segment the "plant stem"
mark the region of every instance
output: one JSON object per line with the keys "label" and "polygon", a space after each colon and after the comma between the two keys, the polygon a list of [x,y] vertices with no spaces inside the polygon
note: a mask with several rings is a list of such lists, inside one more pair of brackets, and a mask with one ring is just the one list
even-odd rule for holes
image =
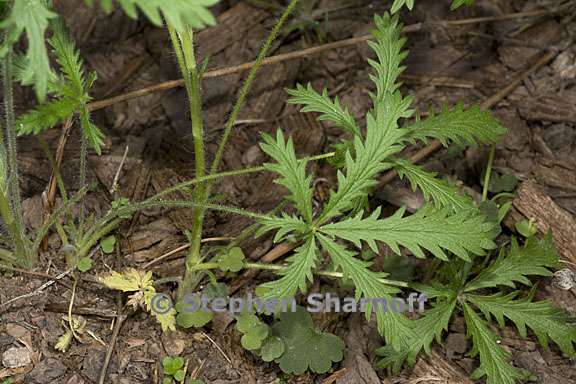
{"label": "plant stem", "polygon": [[[176,54],[179,66],[184,78],[187,93],[189,101],[189,107],[191,115],[192,133],[194,144],[195,168],[195,177],[200,178],[205,177],[205,156],[202,112],[201,81],[196,62],[194,50],[193,33],[191,29],[187,29],[180,33],[176,33],[173,28],[169,26],[169,32]],[[186,272],[183,280],[184,290],[192,279],[193,268],[201,259],[200,250],[203,225],[204,209],[198,206],[194,209],[192,217],[192,228],[190,238],[191,245],[186,262]],[[207,201],[207,192],[205,183],[199,183],[194,192],[193,198],[195,202],[203,203]]]}
{"label": "plant stem", "polygon": [[30,252],[29,243],[25,235],[19,187],[19,179],[17,163],[17,149],[15,125],[13,97],[13,85],[11,52],[7,52],[3,61],[3,84],[5,112],[6,136],[7,152],[4,148],[4,143],[2,143],[2,162],[6,158],[4,173],[1,177],[5,178],[0,200],[2,217],[10,233],[14,246],[17,258],[20,259],[25,267],[29,268],[33,267],[37,259],[37,255]]}
{"label": "plant stem", "polygon": [[[80,187],[81,189],[86,187],[87,173],[87,152],[88,150],[87,146],[88,144],[85,130],[81,129],[80,163]],[[77,237],[81,238],[84,231],[84,227],[86,211],[85,200],[83,197],[80,202],[79,224]]]}
{"label": "plant stem", "polygon": [[485,173],[484,183],[483,187],[482,200],[483,202],[487,200],[488,193],[492,172],[493,162],[495,154],[495,145],[492,145],[490,149],[487,166]]}
{"label": "plant stem", "polygon": [[[263,270],[282,271],[288,268],[281,265],[261,263],[251,263],[247,262],[249,263],[244,263],[243,268],[248,269],[258,269]],[[343,272],[329,271],[318,271],[313,273],[317,274],[315,275],[341,279],[344,277]],[[202,263],[198,264],[195,268],[197,270],[210,270],[219,268],[219,264],[215,262],[209,262],[207,263]],[[385,279],[380,279],[380,281],[386,284],[391,285],[402,287],[408,287],[408,284],[405,282],[393,280]]]}
{"label": "plant stem", "polygon": [[[278,35],[282,27],[297,5],[298,0],[291,0],[288,6],[284,11],[260,50],[258,55],[251,69],[238,94],[238,98],[228,119],[214,160],[211,165],[210,174],[213,174],[217,172],[228,140],[232,129],[240,111],[244,104],[256,75],[272,44]],[[212,183],[208,183],[208,193],[210,192]]]}

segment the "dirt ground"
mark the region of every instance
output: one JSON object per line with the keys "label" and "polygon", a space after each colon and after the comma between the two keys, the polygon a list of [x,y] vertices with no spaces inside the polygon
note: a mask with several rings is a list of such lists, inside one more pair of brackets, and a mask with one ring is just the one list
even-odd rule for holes
{"label": "dirt ground", "polygon": [[[575,263],[576,213],[576,95],[575,2],[560,1],[477,0],[475,6],[450,13],[447,1],[418,1],[413,12],[402,12],[403,24],[419,26],[408,36],[404,92],[412,95],[420,113],[462,100],[465,104],[482,103],[519,78],[512,91],[491,109],[509,131],[496,150],[495,169],[499,175],[515,175],[524,194],[519,193],[500,241],[506,243],[513,232],[514,217],[535,216],[541,229],[558,227],[556,241],[564,260]],[[68,311],[72,281],[67,275],[47,287],[42,286],[66,270],[58,237],[53,234],[36,275],[17,273],[0,275],[0,303],[24,296],[0,308],[0,355],[14,347],[28,347],[31,361],[23,369],[0,369],[0,380],[11,375],[16,383],[98,383],[108,350],[112,350],[105,383],[132,384],[161,382],[161,358],[167,354],[185,356],[192,372],[209,384],[274,383],[281,377],[288,383],[391,384],[472,383],[467,377],[478,363],[466,355],[470,348],[461,319],[455,320],[442,345],[394,378],[373,368],[374,350],[382,343],[374,325],[357,317],[329,314],[315,316],[316,326],[339,335],[346,342],[345,357],[329,374],[285,377],[275,364],[265,363],[241,347],[231,316],[220,314],[205,328],[163,334],[155,321],[143,312],[128,315],[119,330],[115,325],[124,318],[120,296],[86,279],[79,282],[73,311],[87,318],[85,343],[75,342],[65,354],[53,349],[63,330],[61,319]],[[111,104],[94,112],[95,123],[106,133],[106,147],[102,156],[90,155],[90,177],[98,186],[88,199],[90,212],[97,216],[107,210],[112,197],[109,191],[126,149],[128,154],[121,170],[118,194],[136,202],[180,181],[194,177],[193,150],[184,89],[175,88]],[[260,72],[225,153],[223,170],[259,165],[267,159],[257,144],[262,132],[272,133],[279,127],[293,136],[301,156],[328,152],[341,133],[286,104],[285,88],[310,81],[316,90],[326,86],[360,121],[370,107],[369,50],[364,42],[264,67]],[[71,29],[87,65],[99,75],[93,99],[103,100],[180,77],[166,31],[126,17],[120,10],[108,15],[72,0],[62,0],[56,5]],[[158,278],[183,274],[185,249],[156,264],[153,260],[188,243],[182,232],[190,227],[190,210],[145,210],[127,222],[115,233],[120,240],[116,254],[94,253],[94,273],[148,265]],[[251,62],[278,15],[276,11],[244,1],[222,1],[214,10],[219,24],[197,34],[199,60],[209,58],[208,70]],[[273,48],[272,56],[367,34],[374,14],[384,12],[389,0],[320,0],[311,12],[300,12]],[[533,371],[537,383],[556,384],[576,383],[576,363],[563,357],[556,348],[542,349],[535,338],[521,339],[511,329],[500,333],[502,344],[512,353],[514,365]],[[42,197],[52,170],[36,138],[24,138],[19,141],[21,178],[26,224],[35,229],[42,222]],[[269,173],[230,178],[217,184],[216,193],[225,197],[223,203],[265,213],[280,203],[283,192]],[[481,180],[489,149],[481,146],[437,151],[422,161],[426,167],[460,181],[462,188],[476,195],[482,191]],[[225,122],[245,72],[206,79],[203,85],[208,157],[213,156]],[[373,199],[385,205],[418,209],[424,200],[404,182],[395,179],[375,189]],[[236,236],[252,222],[248,219],[211,212],[206,220],[204,238]],[[78,187],[79,140],[74,128],[63,155],[62,171],[66,185],[72,190]],[[539,281],[539,298],[548,298],[572,314],[576,313],[576,293],[552,287],[548,278]],[[272,274],[241,274],[223,280],[238,292],[248,292]],[[262,260],[275,245],[270,238],[244,240],[242,247],[251,260]],[[321,162],[315,165],[316,199],[322,200],[327,189],[335,185],[335,175]],[[30,90],[19,90],[15,99],[22,112],[35,100]],[[59,126],[43,135],[55,153],[62,131]],[[421,277],[423,262],[393,266]],[[525,73],[542,57],[547,58],[535,70]],[[526,11],[527,17],[500,17]],[[536,199],[537,204],[527,204],[526,195]],[[568,4],[563,12],[555,12],[556,6]],[[446,21],[469,20],[459,26]],[[176,287],[169,284],[162,287],[167,293]],[[407,156],[418,149],[410,147]]]}

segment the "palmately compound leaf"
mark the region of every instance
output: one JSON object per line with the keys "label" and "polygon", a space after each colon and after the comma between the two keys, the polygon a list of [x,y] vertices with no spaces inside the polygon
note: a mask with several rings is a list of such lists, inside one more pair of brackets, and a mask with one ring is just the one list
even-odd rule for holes
{"label": "palmately compound leaf", "polygon": [[493,287],[500,285],[508,286],[514,288],[516,282],[530,286],[530,282],[527,276],[550,276],[554,273],[549,269],[559,268],[561,267],[556,249],[555,249],[551,233],[548,233],[542,240],[532,237],[527,240],[524,247],[520,247],[515,239],[512,240],[511,248],[507,255],[503,248],[497,259],[464,287],[464,291],[468,292],[482,288]]}
{"label": "palmately compound leaf", "polygon": [[341,339],[335,335],[315,330],[311,316],[308,312],[300,308],[295,312],[285,312],[281,314],[278,322],[273,325],[274,334],[278,336],[283,342],[285,346],[284,353],[276,360],[279,364],[280,368],[286,373],[295,374],[301,374],[310,369],[312,372],[320,374],[328,372],[332,368],[332,363],[342,360],[344,344]]}
{"label": "palmately compound leaf", "polygon": [[261,287],[266,290],[265,298],[276,298],[278,299],[294,297],[299,291],[306,292],[308,283],[313,281],[313,270],[315,266],[317,258],[317,249],[315,237],[311,234],[305,241],[305,243],[295,250],[295,253],[287,259],[288,263],[288,267],[280,272],[281,278],[277,280],[262,284]]}
{"label": "palmately compound leaf", "polygon": [[320,113],[319,120],[330,121],[337,127],[355,135],[360,135],[360,131],[354,118],[346,107],[341,106],[338,96],[333,100],[329,97],[326,89],[320,94],[315,91],[309,83],[306,88],[302,84],[297,84],[296,89],[287,89],[286,92],[292,97],[287,101],[291,104],[296,104],[303,105],[301,112],[316,112]]}
{"label": "palmately compound leaf", "polygon": [[503,349],[499,344],[498,338],[481,318],[468,304],[464,303],[463,308],[468,335],[472,337],[473,344],[472,357],[479,355],[481,363],[474,373],[472,378],[477,379],[486,376],[486,384],[515,384],[517,380],[523,377],[520,371],[512,366],[509,362],[510,354]]}
{"label": "palmately compound leaf", "polygon": [[118,290],[125,292],[132,292],[153,287],[152,272],[145,272],[131,268],[121,273],[112,270],[109,274],[99,277],[99,281],[107,287],[111,289]]}
{"label": "palmately compound leaf", "polygon": [[464,211],[452,214],[445,210],[436,210],[429,206],[421,209],[413,215],[404,217],[405,208],[400,208],[394,215],[380,220],[380,208],[376,209],[369,217],[362,218],[362,212],[352,218],[339,222],[327,224],[320,228],[321,232],[353,242],[359,248],[362,242],[366,242],[373,250],[377,250],[376,241],[380,241],[386,244],[400,256],[400,245],[406,248],[416,256],[421,258],[425,257],[423,249],[430,251],[433,255],[443,260],[448,260],[446,250],[465,260],[469,260],[469,254],[481,255],[485,250],[494,248],[491,231],[492,225],[485,222],[483,216]]}
{"label": "palmately compound leaf", "polygon": [[343,246],[320,234],[316,234],[322,247],[330,256],[336,268],[342,271],[345,278],[351,279],[354,284],[356,300],[366,299],[366,318],[370,319],[372,312],[375,312],[379,332],[392,347],[399,349],[407,347],[406,343],[416,337],[409,320],[403,315],[387,308],[383,308],[381,301],[386,301],[386,305],[392,301],[391,295],[399,290],[388,285],[382,280],[387,274],[380,272],[374,272],[368,269],[369,263],[355,257],[354,253],[348,250]]}
{"label": "palmately compound leaf", "polygon": [[566,354],[572,358],[575,354],[574,343],[576,343],[576,326],[571,324],[571,320],[564,312],[557,308],[547,301],[532,302],[530,297],[527,298],[515,299],[517,292],[506,295],[500,293],[490,296],[466,295],[466,299],[475,305],[485,314],[489,320],[492,315],[496,319],[500,326],[504,327],[506,318],[510,319],[516,326],[521,336],[525,338],[527,335],[527,328],[530,328],[535,334],[543,347],[548,348],[548,339],[551,339]]}
{"label": "palmately compound leaf", "polygon": [[390,369],[395,373],[400,371],[405,361],[408,360],[410,364],[414,364],[416,356],[420,353],[423,348],[429,354],[433,340],[440,341],[443,332],[448,330],[449,323],[456,306],[456,298],[453,296],[446,300],[439,302],[434,308],[427,310],[422,317],[412,322],[417,338],[410,340],[405,348],[398,350],[389,345],[380,348],[375,352],[383,358],[378,362],[378,367]]}
{"label": "palmately compound leaf", "polygon": [[48,87],[48,82],[52,73],[46,48],[44,36],[49,24],[50,20],[58,16],[49,10],[45,0],[20,0],[11,2],[13,4],[9,15],[4,21],[0,23],[0,28],[7,30],[7,34],[0,49],[0,57],[2,57],[12,50],[12,46],[17,42],[21,34],[25,31],[27,39],[28,45],[26,56],[26,68],[22,75],[24,84],[34,84],[35,91],[38,99],[42,102],[45,98]]}
{"label": "palmately compound leaf", "polygon": [[265,168],[282,176],[281,178],[275,180],[276,183],[285,186],[291,193],[290,198],[300,213],[309,224],[312,220],[312,199],[311,176],[306,176],[306,160],[297,160],[293,142],[290,137],[286,143],[282,130],[278,130],[276,140],[266,134],[263,135],[264,143],[261,144],[261,149],[277,162],[265,164]]}
{"label": "palmately compound leaf", "polygon": [[460,210],[469,209],[473,206],[472,199],[469,197],[460,193],[457,188],[438,178],[436,173],[427,171],[421,167],[407,160],[398,158],[392,160],[395,169],[401,178],[406,177],[409,181],[413,190],[420,189],[427,200],[433,200],[435,205],[441,208],[448,208],[455,212]]}
{"label": "palmately compound leaf", "polygon": [[490,112],[482,111],[478,105],[465,109],[463,103],[459,103],[451,110],[445,105],[441,112],[436,114],[432,110],[427,118],[423,120],[418,116],[413,124],[406,127],[407,133],[403,139],[413,143],[417,140],[426,142],[430,137],[439,140],[445,147],[451,142],[457,144],[474,144],[478,143],[487,144],[494,144],[506,133],[506,129],[494,118]]}
{"label": "palmately compound leaf", "polygon": [[[163,18],[171,26],[178,31],[182,31],[187,26],[198,29],[213,25],[217,22],[207,7],[217,4],[219,0],[172,0],[168,1],[162,0],[118,0],[125,13],[131,18],[136,19],[138,15],[137,8],[139,8],[154,25],[163,26]],[[111,0],[101,0],[102,8],[109,12],[111,9]],[[84,0],[87,4],[91,5],[94,0]]]}

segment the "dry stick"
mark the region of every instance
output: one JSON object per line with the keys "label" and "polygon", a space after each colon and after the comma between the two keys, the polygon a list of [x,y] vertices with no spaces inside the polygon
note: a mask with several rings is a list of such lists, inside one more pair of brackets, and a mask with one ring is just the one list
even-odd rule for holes
{"label": "dry stick", "polygon": [[113,333],[109,344],[107,350],[105,358],[102,369],[100,373],[98,384],[104,384],[107,376],[107,371],[112,355],[119,333],[124,323],[128,316],[123,312],[122,308],[121,299],[119,299],[118,304],[118,315],[116,318],[116,322],[114,326]]}
{"label": "dry stick", "polygon": [[[64,150],[69,137],[70,136],[73,120],[70,118],[64,122],[55,157],[55,169],[53,169],[46,189],[43,195],[43,200],[42,198],[44,213],[44,224],[50,219],[55,201],[57,189],[57,180],[56,173],[61,166],[63,160]],[[45,252],[48,248],[48,235],[46,235],[42,241],[42,248]]]}
{"label": "dry stick", "polygon": [[6,307],[10,304],[16,301],[26,298],[32,297],[41,294],[44,290],[52,285],[57,281],[61,279],[72,272],[74,269],[70,269],[64,272],[63,272],[57,276],[52,280],[45,283],[34,291],[27,294],[16,297],[5,302],[0,304],[0,306]]}
{"label": "dry stick", "polygon": [[[145,270],[158,263],[177,253],[187,249],[190,247],[190,243],[187,243],[172,250],[150,261],[141,267]],[[215,242],[224,241],[229,241],[235,239],[231,237],[214,237],[212,238],[206,238],[201,240],[201,243]]]}
{"label": "dry stick", "polygon": [[[533,65],[523,72],[518,75],[505,87],[484,101],[481,105],[481,109],[488,109],[494,106],[508,95],[530,75],[552,60],[559,52],[549,51],[538,58]],[[262,261],[271,262],[283,256],[295,248],[295,244],[283,242],[279,244],[262,257]],[[412,163],[418,163],[432,154],[442,147],[441,142],[435,140],[409,157]],[[231,287],[231,291],[234,292],[243,286],[247,279],[256,275],[260,271],[252,270],[245,273],[235,285]],[[397,175],[397,171],[389,171],[383,177],[376,188],[380,188],[394,179]]]}
{"label": "dry stick", "polygon": [[[374,37],[370,34],[351,38],[298,51],[272,56],[263,60],[262,66],[272,65],[289,60],[304,58],[322,53],[326,51],[355,45],[369,40]],[[153,93],[167,90],[183,86],[185,81],[178,79],[157,84],[110,98],[92,102],[87,105],[89,111],[93,111],[105,108],[118,103],[145,96]],[[507,20],[519,18],[540,16],[558,12],[558,10],[554,11],[543,10],[539,11],[514,13],[506,15],[491,17],[484,17],[460,20],[446,21],[437,24],[443,26],[454,26]],[[208,71],[204,73],[204,78],[211,78],[225,76],[248,71],[254,66],[254,62],[249,62],[239,65]],[[403,27],[403,33],[410,33],[419,31],[423,29],[423,23],[417,23]]]}

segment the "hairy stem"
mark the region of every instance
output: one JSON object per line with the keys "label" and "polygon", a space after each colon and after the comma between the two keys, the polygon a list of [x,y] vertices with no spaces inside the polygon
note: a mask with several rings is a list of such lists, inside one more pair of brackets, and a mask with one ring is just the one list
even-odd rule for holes
{"label": "hairy stem", "polygon": [[[80,189],[86,188],[87,174],[87,153],[88,149],[87,146],[88,144],[85,130],[81,129],[80,164]],[[78,238],[81,238],[84,231],[84,227],[86,212],[85,199],[80,199],[80,211],[79,215]]]}
{"label": "hairy stem", "polygon": [[[194,144],[195,168],[195,176],[201,178],[205,176],[205,155],[204,142],[202,109],[201,86],[201,78],[197,67],[194,50],[193,37],[193,33],[191,29],[187,29],[181,33],[177,33],[169,26],[169,32],[176,54],[179,66],[184,78],[185,86],[188,96],[192,127],[192,133]],[[188,256],[186,262],[186,270],[183,282],[184,287],[192,278],[192,267],[201,261],[200,248],[203,225],[204,209],[200,207],[196,207],[193,212],[192,219],[192,226],[190,242],[191,244]],[[205,183],[199,183],[194,191],[193,198],[195,202],[207,202],[206,187]]]}
{"label": "hairy stem", "polygon": [[17,163],[17,149],[15,125],[13,97],[13,85],[11,52],[7,52],[3,61],[3,88],[4,94],[6,142],[8,148],[4,149],[4,143],[2,143],[2,158],[4,170],[2,176],[3,190],[0,197],[1,213],[14,245],[15,251],[17,258],[21,259],[24,266],[30,269],[36,263],[37,255],[30,252],[29,242],[25,235],[19,187],[19,179]]}

